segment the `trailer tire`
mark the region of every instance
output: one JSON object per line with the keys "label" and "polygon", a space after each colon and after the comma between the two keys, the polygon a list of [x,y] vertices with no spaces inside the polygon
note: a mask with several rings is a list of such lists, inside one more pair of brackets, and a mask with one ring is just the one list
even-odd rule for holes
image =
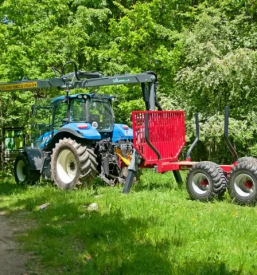
{"label": "trailer tire", "polygon": [[29,162],[27,156],[24,154],[20,154],[16,157],[14,165],[14,174],[15,180],[17,184],[21,184],[26,183],[32,185],[39,181],[40,179],[40,171],[36,170],[31,170],[29,167]]}
{"label": "trailer tire", "polygon": [[240,162],[230,171],[229,176],[228,190],[231,197],[235,202],[241,205],[252,205],[256,204],[257,200],[257,162],[255,161],[251,161],[247,160],[249,161]]}
{"label": "trailer tire", "polygon": [[251,157],[243,157],[238,159],[238,163],[240,163],[246,161],[253,161],[257,163],[257,158]]}
{"label": "trailer tire", "polygon": [[221,198],[226,190],[227,180],[222,169],[215,163],[207,161],[203,161],[205,162],[200,162],[194,165],[189,171],[187,175],[186,182],[187,190],[191,199],[195,200],[206,201],[210,201],[216,198]]}
{"label": "trailer tire", "polygon": [[97,169],[98,163],[97,165],[96,155],[94,154],[94,150],[86,146],[80,144],[76,141],[69,138],[62,139],[56,144],[51,157],[51,172],[55,183],[59,188],[64,189],[72,189],[79,185],[86,184],[90,184],[94,179],[96,174],[98,173]]}

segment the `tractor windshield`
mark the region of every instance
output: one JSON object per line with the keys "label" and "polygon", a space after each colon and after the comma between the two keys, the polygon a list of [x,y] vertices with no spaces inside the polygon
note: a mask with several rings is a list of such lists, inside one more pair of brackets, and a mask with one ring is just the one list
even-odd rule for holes
{"label": "tractor windshield", "polygon": [[95,128],[99,131],[112,131],[113,127],[114,117],[111,105],[109,101],[96,99],[78,99],[78,98],[71,101],[70,110],[70,122],[87,122],[91,124]]}

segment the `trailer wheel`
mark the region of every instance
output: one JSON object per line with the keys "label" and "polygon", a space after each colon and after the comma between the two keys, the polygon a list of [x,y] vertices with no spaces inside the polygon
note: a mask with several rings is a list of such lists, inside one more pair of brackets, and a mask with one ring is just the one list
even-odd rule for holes
{"label": "trailer wheel", "polygon": [[200,162],[194,165],[188,172],[186,181],[187,189],[191,199],[195,200],[206,201],[210,201],[216,198],[221,198],[226,190],[227,181],[222,169],[216,164],[212,162],[204,161],[205,162]]}
{"label": "trailer wheel", "polygon": [[16,157],[14,165],[14,174],[16,183],[21,184],[21,183],[25,183],[33,185],[34,184],[38,181],[40,180],[40,172],[36,170],[32,170],[29,168],[29,164],[27,156],[23,154],[21,154]]}
{"label": "trailer wheel", "polygon": [[84,146],[69,138],[64,138],[58,142],[53,150],[51,158],[51,170],[54,181],[57,186],[62,189],[71,189],[78,185],[85,183],[91,183],[97,173],[97,165],[96,156],[93,149]]}
{"label": "trailer wheel", "polygon": [[253,157],[243,157],[238,159],[238,164],[240,162],[249,161],[253,161],[257,163],[257,159]]}
{"label": "trailer wheel", "polygon": [[256,204],[257,200],[257,162],[255,161],[251,161],[247,160],[249,161],[240,162],[234,167],[233,168],[229,174],[229,181],[228,188],[230,196],[239,204],[244,205],[249,205]]}

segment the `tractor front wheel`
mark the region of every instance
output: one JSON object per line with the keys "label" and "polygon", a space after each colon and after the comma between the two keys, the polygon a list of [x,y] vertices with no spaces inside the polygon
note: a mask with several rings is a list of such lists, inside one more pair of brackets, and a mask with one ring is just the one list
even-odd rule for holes
{"label": "tractor front wheel", "polygon": [[256,204],[257,200],[257,162],[255,161],[251,161],[247,160],[249,161],[240,162],[234,167],[233,168],[229,174],[229,179],[228,190],[231,197],[239,204],[243,205],[247,205]]}
{"label": "tractor front wheel", "polygon": [[36,170],[32,170],[29,168],[29,164],[27,156],[23,154],[19,154],[16,158],[15,160],[14,167],[14,174],[16,183],[20,184],[25,183],[33,185],[34,184],[38,181],[40,180],[40,172]]}
{"label": "tractor front wheel", "polygon": [[200,162],[196,164],[189,170],[186,181],[187,186],[187,190],[192,200],[196,200],[205,201],[209,201],[215,198],[219,198],[223,195],[226,190],[227,181],[222,169],[216,164],[212,162],[204,161],[205,162]]}
{"label": "tractor front wheel", "polygon": [[52,176],[56,185],[62,189],[71,189],[75,187],[84,183],[90,183],[94,178],[97,173],[97,165],[96,156],[93,149],[89,148],[78,143],[70,138],[64,138],[58,142],[53,150],[51,158],[51,168]]}

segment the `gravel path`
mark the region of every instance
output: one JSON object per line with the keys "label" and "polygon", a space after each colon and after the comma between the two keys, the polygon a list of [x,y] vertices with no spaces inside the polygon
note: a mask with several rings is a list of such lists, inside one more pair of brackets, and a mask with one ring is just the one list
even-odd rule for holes
{"label": "gravel path", "polygon": [[10,222],[6,216],[2,213],[0,213],[0,275],[15,275],[28,274],[26,271],[24,264],[28,259],[29,258],[25,255],[21,254],[18,250],[18,246],[13,239],[14,234],[17,230],[17,228],[16,228],[10,224]]}

